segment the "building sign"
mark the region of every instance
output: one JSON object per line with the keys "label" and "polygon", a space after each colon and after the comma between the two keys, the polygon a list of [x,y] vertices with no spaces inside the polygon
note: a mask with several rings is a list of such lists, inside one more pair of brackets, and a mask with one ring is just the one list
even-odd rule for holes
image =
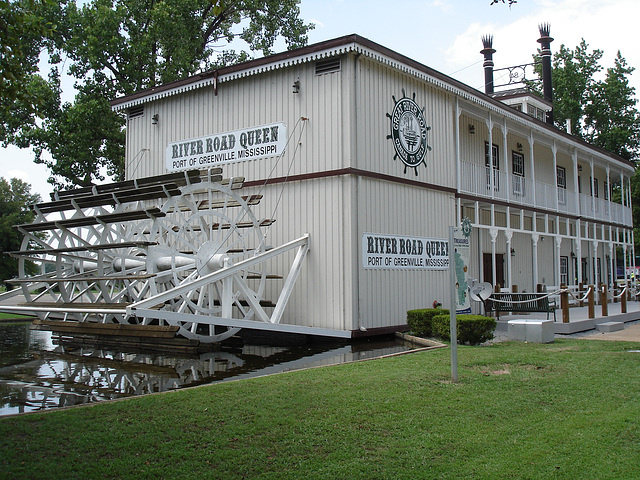
{"label": "building sign", "polygon": [[405,174],[408,167],[414,168],[416,176],[418,174],[418,166],[423,163],[426,165],[425,157],[427,151],[432,149],[427,143],[427,133],[431,127],[427,126],[424,116],[424,108],[421,109],[415,101],[415,92],[412,99],[406,97],[403,88],[403,98],[397,101],[393,96],[395,104],[392,113],[387,115],[391,120],[391,133],[387,138],[392,139],[395,150],[394,161],[399,157],[405,166]]}
{"label": "building sign", "polygon": [[169,172],[194,169],[203,169],[229,163],[269,157],[278,156],[284,153],[287,140],[286,124],[276,123],[251,128],[169,143],[166,149],[166,167]]}
{"label": "building sign", "polygon": [[369,269],[419,270],[447,270],[449,266],[449,242],[444,239],[434,239],[417,237],[364,233],[362,237],[362,251],[363,267]]}

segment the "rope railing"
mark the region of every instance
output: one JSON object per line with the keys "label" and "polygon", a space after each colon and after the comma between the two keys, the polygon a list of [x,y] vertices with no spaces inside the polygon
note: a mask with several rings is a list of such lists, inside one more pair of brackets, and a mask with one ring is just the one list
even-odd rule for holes
{"label": "rope railing", "polygon": [[[504,300],[497,298],[492,295],[490,298],[493,302],[500,303],[507,303],[511,304],[526,303],[540,299],[546,298],[564,293],[568,293],[572,298],[578,302],[583,302],[587,300],[592,290],[596,291],[594,286],[588,286],[583,297],[576,296],[572,290],[568,288],[560,289],[555,290],[555,291],[543,294],[522,292],[495,292],[503,295],[524,294],[536,296],[526,300]],[[624,287],[617,296],[610,291],[607,292],[608,297],[612,299],[620,299],[630,290],[629,286],[624,286]],[[631,294],[635,296],[640,296],[640,291],[636,292],[631,291]],[[604,288],[598,290],[601,294],[604,290]]]}
{"label": "rope railing", "polygon": [[[627,293],[628,288],[626,285],[618,295],[616,295],[609,290],[606,291],[608,297],[612,299],[617,299],[622,298],[623,295]],[[603,285],[601,292],[604,292],[604,287]]]}
{"label": "rope railing", "polygon": [[579,302],[583,302],[587,300],[591,292],[594,288],[593,286],[589,285],[586,291],[584,296],[580,298],[575,295],[571,290],[567,288],[562,290],[561,293],[569,293],[575,300]]}
{"label": "rope railing", "polygon": [[[533,293],[519,292],[507,293],[503,293],[503,295],[518,295],[522,294],[529,295],[536,295],[530,299],[524,300],[502,300],[492,296],[488,298],[492,301],[496,303],[513,304],[520,304],[529,303],[540,299],[547,298],[553,295],[557,295],[559,293],[563,291],[561,290],[556,291],[544,294]],[[495,293],[500,293],[499,291]]]}
{"label": "rope railing", "polygon": [[[543,294],[530,293],[520,292],[529,295],[535,295],[535,297],[525,300],[502,300],[492,296],[490,298],[493,302],[497,303],[510,304],[522,304],[557,295],[563,293],[567,293],[572,296],[575,300],[579,302],[583,302],[587,300],[590,292],[595,288],[589,285],[583,297],[577,297],[569,288],[555,290],[555,291]],[[514,292],[512,293],[503,293],[506,295],[518,294],[518,292]],[[626,291],[626,286],[625,288],[622,292]]]}

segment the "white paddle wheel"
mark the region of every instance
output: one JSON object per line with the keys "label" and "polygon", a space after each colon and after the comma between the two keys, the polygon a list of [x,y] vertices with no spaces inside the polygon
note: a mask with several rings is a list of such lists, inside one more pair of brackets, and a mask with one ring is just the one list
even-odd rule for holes
{"label": "white paddle wheel", "polygon": [[[19,278],[11,280],[22,288],[3,294],[5,298],[21,293],[26,301],[19,305],[0,307],[4,311],[28,311],[36,313],[41,321],[68,321],[80,323],[168,327],[184,338],[209,343],[225,340],[243,328],[290,331],[291,326],[279,325],[283,312],[309,247],[308,235],[276,248],[266,248],[266,230],[275,220],[256,218],[250,207],[261,202],[261,195],[240,196],[236,193],[242,186],[242,178],[222,179],[220,169],[171,174],[57,193],[53,201],[32,206],[36,217],[33,223],[16,226],[24,235],[21,251],[10,253],[19,258]],[[286,255],[290,268],[286,275],[272,273],[275,257]],[[41,268],[41,274],[29,276],[28,272],[34,263]],[[264,298],[275,293],[276,300]]]}

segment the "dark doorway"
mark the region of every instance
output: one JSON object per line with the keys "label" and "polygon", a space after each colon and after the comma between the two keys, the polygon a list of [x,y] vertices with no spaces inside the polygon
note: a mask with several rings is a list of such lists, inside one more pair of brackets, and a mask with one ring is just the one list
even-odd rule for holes
{"label": "dark doorway", "polygon": [[[493,284],[492,263],[492,253],[483,253],[483,282],[487,282]],[[496,279],[497,283],[503,287],[505,286],[504,263],[504,254],[495,254],[496,268]]]}

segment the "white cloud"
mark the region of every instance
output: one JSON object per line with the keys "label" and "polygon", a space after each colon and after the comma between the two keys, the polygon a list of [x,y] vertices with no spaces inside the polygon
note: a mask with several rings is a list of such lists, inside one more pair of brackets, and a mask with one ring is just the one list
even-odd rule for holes
{"label": "white cloud", "polygon": [[[605,51],[601,64],[606,68],[613,66],[613,61],[618,49],[631,66],[640,66],[640,52],[635,47],[636,40],[637,19],[640,15],[640,3],[635,0],[611,0],[605,3],[598,0],[538,0],[536,8],[523,15],[513,16],[513,20],[507,23],[480,23],[476,22],[468,24],[462,33],[458,34],[450,47],[445,50],[446,54],[448,71],[454,71],[483,58],[478,52],[482,49],[481,36],[487,34],[493,34],[494,38],[493,47],[496,51],[494,59],[496,69],[530,62],[539,45],[537,41],[539,35],[537,28],[540,23],[549,23],[551,27],[551,35],[555,40],[551,45],[553,53],[557,51],[562,44],[571,49],[575,48],[583,37],[589,45],[589,50],[598,49]],[[630,77],[632,83],[640,92],[640,71]],[[469,85],[476,87],[482,80],[480,68]],[[511,10],[517,15],[518,3]],[[455,76],[466,83],[469,77],[462,78]]]}

